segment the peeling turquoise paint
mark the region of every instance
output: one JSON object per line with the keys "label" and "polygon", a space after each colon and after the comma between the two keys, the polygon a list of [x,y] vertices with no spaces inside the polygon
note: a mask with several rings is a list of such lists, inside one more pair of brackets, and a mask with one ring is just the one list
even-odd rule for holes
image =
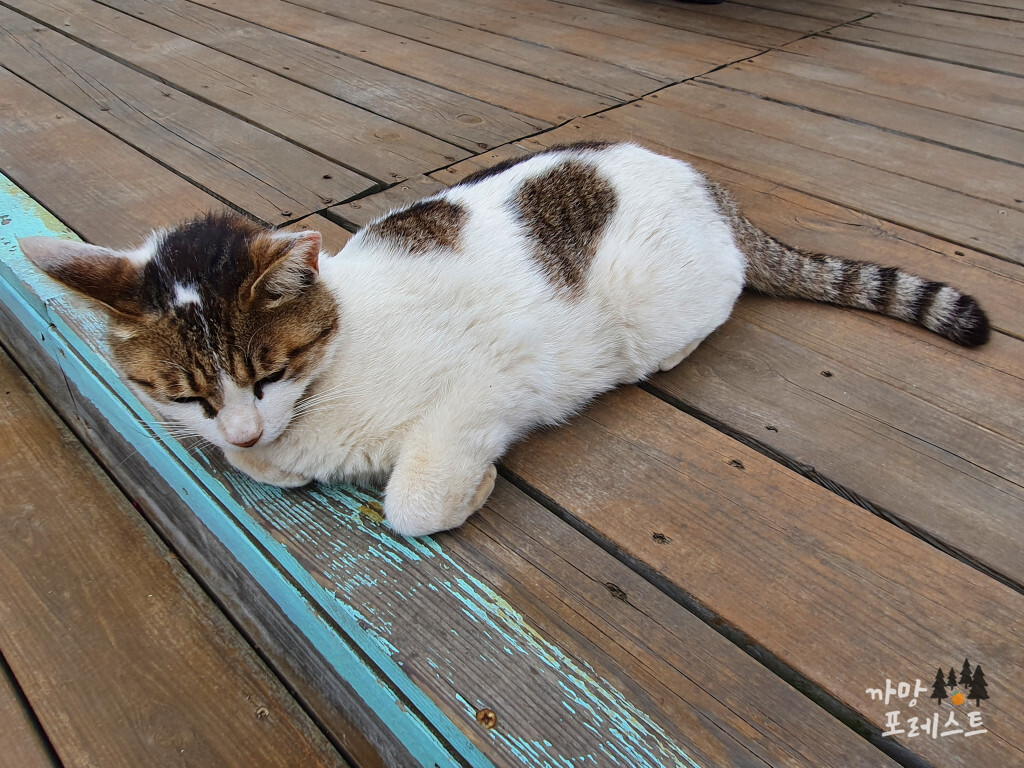
{"label": "peeling turquoise paint", "polygon": [[[543,694],[550,697],[548,712],[552,718],[569,718],[601,739],[596,752],[574,755],[529,723],[483,732],[524,764],[562,766],[597,765],[699,767],[683,748],[613,684],[542,636],[527,619],[480,578],[466,570],[434,540],[397,538],[379,524],[378,497],[350,486],[291,494],[232,474],[227,485],[216,478],[219,472],[168,435],[120,381],[104,356],[102,319],[71,304],[55,285],[37,273],[14,246],[14,238],[35,235],[74,236],[15,186],[0,175],[0,297],[34,333],[80,389],[189,503],[199,518],[244,563],[283,610],[424,765],[492,764],[467,736],[402,669],[408,666],[397,622],[410,605],[422,606],[436,599],[458,601],[466,627],[438,633],[442,640],[414,650],[438,680],[454,686],[470,653],[500,671],[524,663],[544,666]],[[292,550],[307,544],[326,562],[324,573],[310,573]],[[455,694],[469,720],[488,702],[471,698],[468,686]],[[255,508],[273,507],[275,514],[261,526],[234,497]],[[409,576],[427,568],[433,577],[410,585]],[[472,648],[484,640],[493,651],[489,657]],[[83,335],[68,325],[64,317],[74,317]],[[499,715],[506,722],[515,722],[515,711]],[[316,577],[325,577],[333,587],[325,587]],[[323,619],[326,614],[342,633]]]}

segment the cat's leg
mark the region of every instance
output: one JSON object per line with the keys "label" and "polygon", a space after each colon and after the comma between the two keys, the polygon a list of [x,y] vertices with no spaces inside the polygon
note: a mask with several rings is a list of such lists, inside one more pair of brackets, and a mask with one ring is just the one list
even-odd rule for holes
{"label": "cat's leg", "polygon": [[384,509],[387,524],[398,533],[413,536],[427,535],[459,526],[485,503],[494,488],[496,470],[491,460],[492,454],[478,445],[475,451],[471,446],[473,441],[457,435],[432,432],[421,427],[407,438],[385,490]]}
{"label": "cat's leg", "polygon": [[296,488],[306,485],[311,482],[312,478],[282,470],[271,464],[259,451],[247,450],[231,450],[224,453],[226,457],[232,466],[258,481],[284,488]]}
{"label": "cat's leg", "polygon": [[670,370],[676,366],[692,353],[701,342],[702,338],[689,344],[678,352],[666,358],[660,362],[658,368],[662,371],[666,371]]}

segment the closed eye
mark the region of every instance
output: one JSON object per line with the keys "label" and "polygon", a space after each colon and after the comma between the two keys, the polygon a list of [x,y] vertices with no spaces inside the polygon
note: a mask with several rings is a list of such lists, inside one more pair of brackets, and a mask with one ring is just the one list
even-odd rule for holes
{"label": "closed eye", "polygon": [[279,381],[283,378],[285,371],[285,367],[276,372],[260,379],[254,383],[253,388],[254,396],[258,399],[262,399],[263,395],[263,388],[268,385]]}
{"label": "closed eye", "polygon": [[176,397],[170,398],[171,402],[182,404],[196,403],[200,404],[206,417],[211,419],[215,417],[217,412],[206,398],[197,396],[187,396],[185,397]]}

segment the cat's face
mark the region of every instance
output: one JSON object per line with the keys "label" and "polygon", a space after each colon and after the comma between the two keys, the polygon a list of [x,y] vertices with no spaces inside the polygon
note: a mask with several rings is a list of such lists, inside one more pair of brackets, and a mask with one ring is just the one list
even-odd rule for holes
{"label": "cat's face", "polygon": [[339,321],[336,303],[318,277],[321,236],[317,232],[273,233],[235,215],[213,214],[155,235],[138,251],[121,252],[53,238],[31,238],[20,242],[26,255],[48,274],[101,304],[110,317],[110,347],[122,374],[161,415],[228,451],[270,443],[281,435],[293,418],[296,404],[316,374],[323,369]]}

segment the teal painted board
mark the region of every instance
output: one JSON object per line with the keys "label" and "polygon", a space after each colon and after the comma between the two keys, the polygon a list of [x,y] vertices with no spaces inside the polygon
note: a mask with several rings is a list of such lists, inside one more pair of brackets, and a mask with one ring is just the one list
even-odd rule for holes
{"label": "teal painted board", "polygon": [[[667,723],[658,721],[585,663],[541,635],[478,575],[462,567],[436,540],[395,537],[380,523],[378,498],[372,492],[344,486],[287,491],[260,485],[230,470],[218,457],[186,449],[161,428],[116,375],[106,359],[102,319],[33,271],[13,244],[15,236],[45,235],[70,236],[68,231],[7,181],[0,189],[0,209],[7,224],[0,226],[0,298],[36,336],[83,394],[95,403],[153,468],[172,485],[200,519],[256,577],[290,621],[297,625],[423,765],[490,764],[575,765],[585,763],[638,766],[697,765],[700,755]],[[501,701],[502,727],[489,730],[475,722],[478,710]]]}

